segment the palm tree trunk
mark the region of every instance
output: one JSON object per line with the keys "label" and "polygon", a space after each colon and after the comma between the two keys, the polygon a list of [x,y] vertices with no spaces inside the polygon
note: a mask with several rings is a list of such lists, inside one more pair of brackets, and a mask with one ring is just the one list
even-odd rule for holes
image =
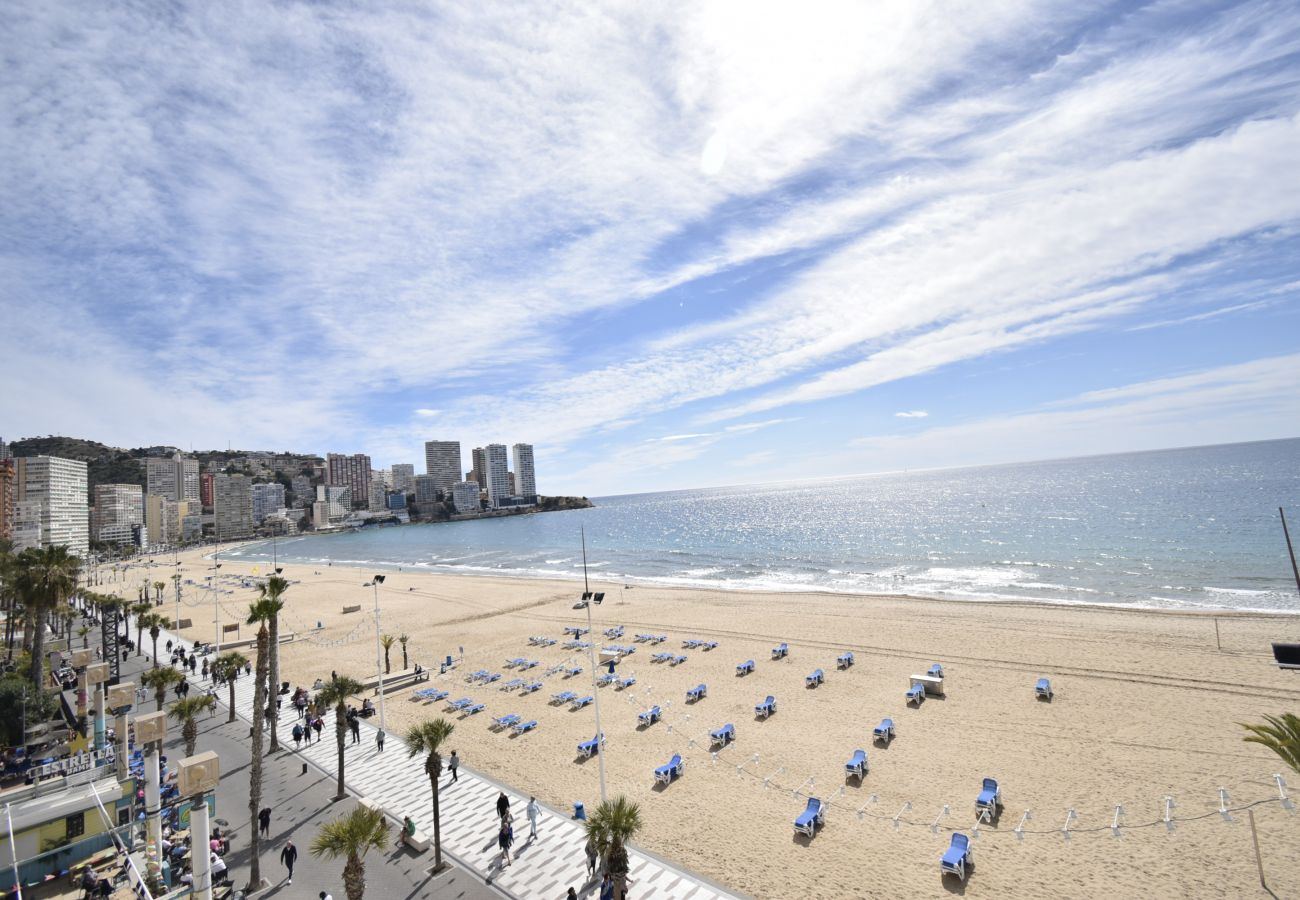
{"label": "palm tree trunk", "polygon": [[431,774],[430,778],[432,794],[434,839],[435,859],[434,871],[441,871],[443,866],[440,837],[440,801],[438,780],[436,774]]}
{"label": "palm tree trunk", "polygon": [[364,874],[364,863],[358,855],[350,853],[344,871],[345,892],[349,900],[363,900],[365,883]]}
{"label": "palm tree trunk", "polygon": [[186,756],[193,756],[196,750],[197,738],[197,722],[195,718],[191,717],[185,720],[182,731],[182,735],[186,745]]}
{"label": "palm tree trunk", "polygon": [[249,806],[251,814],[250,865],[250,890],[260,890],[261,885],[260,864],[260,831],[258,819],[262,798],[262,754],[266,704],[265,689],[267,673],[267,630],[264,622],[257,635],[257,650],[256,679],[254,691],[252,756],[250,771],[250,793]]}
{"label": "palm tree trunk", "polygon": [[279,680],[278,639],[278,614],[271,617],[269,624],[269,671],[271,699],[270,739],[269,752],[273,753],[279,750],[278,731]]}
{"label": "palm tree trunk", "polygon": [[159,635],[151,629],[153,656],[153,668],[157,668],[159,664],[158,661],[157,644]]}
{"label": "palm tree trunk", "polygon": [[345,783],[345,740],[347,728],[346,715],[347,710],[345,705],[341,700],[335,710],[336,720],[336,734],[338,755],[336,801],[346,798]]}
{"label": "palm tree trunk", "polygon": [[32,684],[38,690],[44,690],[43,678],[44,650],[44,634],[46,626],[46,611],[39,606],[32,617],[32,653],[30,673]]}
{"label": "palm tree trunk", "polygon": [[235,705],[235,678],[231,676],[228,680],[229,692],[229,710],[228,723],[234,722],[236,718]]}

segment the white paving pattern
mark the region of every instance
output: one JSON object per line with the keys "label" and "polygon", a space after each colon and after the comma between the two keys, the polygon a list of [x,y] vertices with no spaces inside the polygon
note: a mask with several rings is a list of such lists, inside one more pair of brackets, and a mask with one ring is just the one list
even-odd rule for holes
{"label": "white paving pattern", "polygon": [[[524,811],[527,798],[507,787],[488,780],[461,765],[459,779],[453,785],[444,773],[440,786],[442,849],[504,892],[521,900],[561,898],[570,885],[582,892],[587,881],[584,850],[585,834],[579,823],[543,806],[536,840],[527,840],[529,826]],[[387,735],[385,752],[378,751],[370,728],[358,745],[347,738],[345,777],[348,789],[382,807],[390,816],[410,815],[420,829],[432,838],[432,798],[423,758],[408,758],[405,744],[395,735]],[[741,900],[742,896],[630,847],[630,894],[638,900]],[[512,865],[501,869],[498,864],[496,798],[502,789],[510,796],[516,836]],[[336,773],[337,754],[333,713],[326,717],[321,739],[295,751],[326,772]],[[251,722],[254,678],[241,676],[236,683],[236,715]],[[296,712],[285,702],[279,723],[280,743],[291,748]],[[216,692],[224,704],[229,698],[229,688],[223,686]],[[193,675],[193,684],[206,689],[210,684]]]}

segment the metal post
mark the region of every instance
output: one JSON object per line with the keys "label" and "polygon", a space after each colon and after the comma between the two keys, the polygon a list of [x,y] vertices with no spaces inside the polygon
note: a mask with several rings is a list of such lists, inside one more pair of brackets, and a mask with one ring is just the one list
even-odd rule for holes
{"label": "metal post", "polygon": [[1297,568],[1297,563],[1293,547],[1290,539],[1284,512],[1281,506],[1278,509],[1282,524],[1295,579],[1298,591],[1300,591],[1300,568]]}
{"label": "metal post", "polygon": [[1214,622],[1216,637],[1216,649],[1221,651],[1221,643],[1219,623],[1218,617],[1214,617]]}
{"label": "metal post", "polygon": [[[603,737],[600,718],[600,694],[597,683],[596,667],[594,649],[595,642],[591,613],[591,601],[589,596],[585,606],[588,620],[589,656],[593,693],[593,703],[596,725],[596,734],[598,745],[598,763],[600,794],[602,803],[606,802],[605,748],[600,744]],[[579,526],[582,544],[584,579],[584,592],[590,593],[589,588],[585,542],[585,528]]]}
{"label": "metal post", "polygon": [[129,769],[129,755],[128,722],[125,710],[116,713],[115,721],[116,759],[116,774],[119,781],[126,780]]}
{"label": "metal post", "polygon": [[197,900],[212,900],[211,867],[209,844],[210,829],[208,808],[205,796],[199,795],[191,799],[192,805],[190,815],[191,855],[193,882],[192,887],[193,897]]}
{"label": "metal post", "polygon": [[107,684],[99,684],[95,686],[94,731],[94,749],[98,751],[104,748],[106,741],[106,696]]}
{"label": "metal post", "polygon": [[22,883],[19,875],[18,862],[10,808],[10,804],[6,803],[5,808],[7,823],[7,830],[11,855],[11,859],[15,882],[15,893],[17,900],[22,900],[22,894],[21,889]]}
{"label": "metal post", "polygon": [[[152,843],[156,853],[161,858],[163,854],[161,845],[162,833],[160,785],[160,756],[157,742],[151,741],[148,751],[145,755],[145,795],[146,841]],[[199,847],[199,843],[195,841],[194,846]]]}
{"label": "metal post", "polygon": [[379,579],[383,576],[374,576],[371,583],[374,589],[374,610],[376,634],[376,662],[378,674],[380,731],[386,732],[384,697],[384,670],[382,662],[381,643],[381,617],[378,594]]}

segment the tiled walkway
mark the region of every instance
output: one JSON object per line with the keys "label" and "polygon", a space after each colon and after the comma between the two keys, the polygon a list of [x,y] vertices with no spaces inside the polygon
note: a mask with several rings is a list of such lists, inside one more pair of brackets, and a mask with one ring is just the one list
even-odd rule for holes
{"label": "tiled walkway", "polygon": [[[570,885],[582,896],[595,896],[595,885],[587,882],[584,850],[585,834],[580,824],[543,806],[536,840],[528,840],[529,827],[524,811],[528,799],[461,766],[459,780],[453,785],[444,773],[440,788],[443,849],[504,892],[522,900],[562,898]],[[347,745],[345,775],[348,789],[380,806],[391,816],[411,815],[423,832],[432,836],[432,798],[422,758],[409,759],[405,745],[397,735],[387,735],[385,752],[377,752],[373,730],[367,728],[361,743]],[[630,847],[632,895],[638,900],[739,900],[740,895]],[[513,866],[498,867],[496,796],[503,789],[510,798],[516,837]],[[326,719],[321,741],[304,746],[297,752],[327,772],[336,772],[337,749],[332,712]],[[251,722],[254,678],[242,676],[236,683],[236,714]],[[298,719],[286,703],[279,723],[280,743],[292,748],[291,730]],[[224,704],[230,693],[224,686],[216,692]],[[208,687],[195,676],[195,685]]]}

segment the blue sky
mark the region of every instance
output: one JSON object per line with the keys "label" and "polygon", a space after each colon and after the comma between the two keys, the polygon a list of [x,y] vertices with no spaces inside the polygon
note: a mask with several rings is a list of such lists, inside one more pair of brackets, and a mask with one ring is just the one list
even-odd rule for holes
{"label": "blue sky", "polygon": [[536,444],[539,489],[592,495],[1300,435],[1300,11],[1291,3],[803,3],[563,4],[251,3],[11,4],[0,95],[0,269],[7,389],[0,393],[0,435],[73,434],[116,444],[370,452],[376,465],[421,461],[424,439]]}

